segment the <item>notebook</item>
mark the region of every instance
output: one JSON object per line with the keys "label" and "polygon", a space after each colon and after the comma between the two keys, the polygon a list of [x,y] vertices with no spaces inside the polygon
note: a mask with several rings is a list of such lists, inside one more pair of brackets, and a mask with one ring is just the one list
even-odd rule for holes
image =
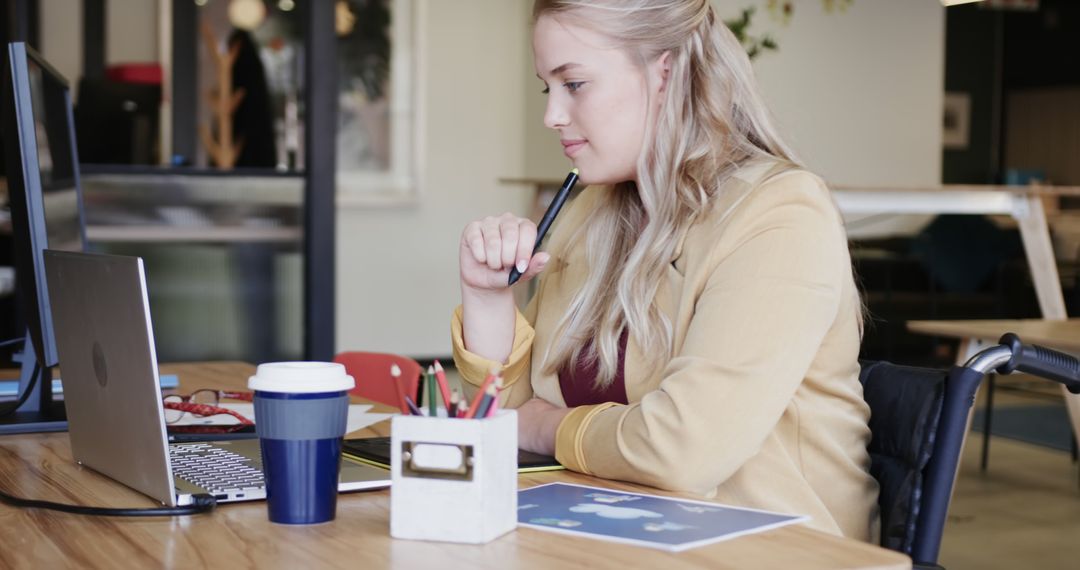
{"label": "notebook", "polygon": [[[346,439],[343,444],[343,454],[348,457],[384,469],[390,469],[390,437],[385,437]],[[534,453],[523,450],[518,450],[518,473],[559,470],[566,469],[553,457]]]}
{"label": "notebook", "polygon": [[[45,250],[44,259],[67,412],[72,453],[77,462],[170,506],[191,504],[194,494],[208,493],[221,502],[265,499],[258,440],[240,440],[168,444],[142,258]],[[350,491],[390,486],[388,472],[352,461],[342,461],[339,491]]]}

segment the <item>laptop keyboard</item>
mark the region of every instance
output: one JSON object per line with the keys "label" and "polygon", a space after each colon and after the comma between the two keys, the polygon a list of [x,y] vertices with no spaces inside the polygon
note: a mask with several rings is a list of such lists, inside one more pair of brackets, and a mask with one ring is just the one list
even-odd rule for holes
{"label": "laptop keyboard", "polygon": [[170,459],[174,476],[205,489],[213,494],[242,493],[262,490],[265,486],[261,465],[256,461],[214,445],[203,443],[170,444]]}

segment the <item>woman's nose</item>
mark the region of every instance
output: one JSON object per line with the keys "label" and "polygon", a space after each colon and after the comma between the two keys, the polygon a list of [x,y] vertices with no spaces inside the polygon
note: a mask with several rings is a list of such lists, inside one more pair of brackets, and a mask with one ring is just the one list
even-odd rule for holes
{"label": "woman's nose", "polygon": [[553,129],[558,129],[569,125],[569,117],[564,106],[558,101],[558,97],[554,95],[549,95],[544,117],[544,123],[546,127]]}

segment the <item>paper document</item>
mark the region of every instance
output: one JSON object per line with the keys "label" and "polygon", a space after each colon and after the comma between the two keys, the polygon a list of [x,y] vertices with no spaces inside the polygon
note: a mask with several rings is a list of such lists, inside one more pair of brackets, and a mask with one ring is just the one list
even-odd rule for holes
{"label": "paper document", "polygon": [[552,483],[518,491],[518,525],[547,531],[643,546],[676,552],[807,520],[805,516],[789,515],[706,502],[624,492],[616,490],[559,483]]}
{"label": "paper document", "polygon": [[[364,404],[354,404],[349,406],[346,433],[350,433],[390,418],[395,414],[367,413],[373,406]],[[177,421],[169,425],[232,425],[240,423],[238,419],[230,415],[224,414],[206,417],[187,413]],[[255,422],[254,403],[223,403],[218,406],[238,413]]]}

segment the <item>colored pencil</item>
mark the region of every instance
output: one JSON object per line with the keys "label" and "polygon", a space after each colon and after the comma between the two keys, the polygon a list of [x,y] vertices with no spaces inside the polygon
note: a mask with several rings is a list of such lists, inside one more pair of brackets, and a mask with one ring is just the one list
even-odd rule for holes
{"label": "colored pencil", "polygon": [[434,370],[432,366],[429,365],[425,379],[427,386],[427,393],[429,416],[432,417],[437,417],[437,401]]}
{"label": "colored pencil", "polygon": [[456,417],[458,406],[461,401],[461,393],[456,389],[454,389],[449,402],[447,405],[448,417],[452,418]]}
{"label": "colored pencil", "polygon": [[498,374],[498,368],[493,368],[489,373],[475,395],[466,415],[465,418],[473,418],[475,415],[488,386],[491,385]]}
{"label": "colored pencil", "polygon": [[410,411],[406,403],[404,389],[401,383],[401,376],[402,372],[400,368],[397,364],[392,364],[390,372],[392,377],[392,381],[399,400],[399,407],[402,413],[406,415],[410,414]]}
{"label": "colored pencil", "polygon": [[423,415],[421,411],[412,400],[409,396],[405,396],[406,403],[409,410],[412,415],[422,416]]}
{"label": "colored pencil", "polygon": [[489,418],[494,416],[499,406],[499,395],[503,387],[503,380],[501,376],[496,378],[495,383],[495,396],[484,418]]}
{"label": "colored pencil", "polygon": [[449,414],[452,418],[453,414],[453,409],[450,404],[451,394],[443,368],[437,359],[434,363],[434,373],[437,380],[439,389],[443,399],[444,406],[446,406]]}
{"label": "colored pencil", "polygon": [[486,418],[489,411],[496,397],[496,389],[494,385],[489,385],[485,391],[481,403],[476,412],[475,417],[479,419]]}

